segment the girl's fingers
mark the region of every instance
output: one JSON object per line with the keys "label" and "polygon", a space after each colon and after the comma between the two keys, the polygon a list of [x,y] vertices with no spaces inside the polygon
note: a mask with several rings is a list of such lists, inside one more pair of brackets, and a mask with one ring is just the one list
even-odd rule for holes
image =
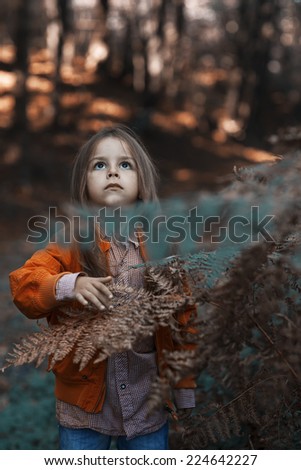
{"label": "girl's fingers", "polygon": [[[87,303],[89,303],[93,305],[100,310],[104,310],[105,308],[105,306],[100,301],[97,296],[92,293],[92,292],[89,291],[84,294],[84,298],[89,301]],[[86,305],[88,304],[84,304]]]}
{"label": "girl's fingers", "polygon": [[109,309],[110,307],[110,303],[107,296],[100,292],[95,285],[91,285],[86,291],[83,295],[90,300],[91,296],[93,297],[91,298],[96,298],[99,303]]}
{"label": "girl's fingers", "polygon": [[[104,294],[102,291],[98,290],[96,286],[95,285],[91,285],[85,292],[82,292],[82,295],[99,308],[101,307],[99,306],[103,306],[110,310],[112,309],[112,307],[108,298],[108,295]],[[97,303],[94,303],[96,302],[92,299],[97,299]]]}
{"label": "girl's fingers", "polygon": [[89,291],[93,293],[96,298],[104,305],[106,306],[106,308],[110,309],[111,303],[110,305],[110,300],[113,297],[111,293],[104,285],[102,290],[101,285],[100,287],[96,285],[94,285],[90,287]]}
{"label": "girl's fingers", "polygon": [[78,279],[76,287],[77,291],[75,297],[82,305],[86,306],[90,303],[100,310],[104,310],[104,308],[110,309],[114,308],[110,304],[110,300],[113,296],[110,290],[106,287],[104,283],[109,283],[112,279],[111,275],[103,278],[95,278],[83,277]]}
{"label": "girl's fingers", "polygon": [[[108,278],[98,278],[96,283],[95,286],[101,294],[102,294],[108,298],[111,299],[113,298],[113,296],[111,292],[104,284],[104,279],[108,279]],[[111,280],[111,277],[109,278]],[[108,282],[110,281],[105,281]]]}
{"label": "girl's fingers", "polygon": [[112,279],[112,277],[110,276],[106,276],[108,277],[101,277],[96,279],[99,279],[101,282],[106,283],[107,283],[111,281]]}
{"label": "girl's fingers", "polygon": [[75,296],[76,300],[80,303],[85,306],[88,305],[88,301],[84,298],[82,294],[78,293]]}

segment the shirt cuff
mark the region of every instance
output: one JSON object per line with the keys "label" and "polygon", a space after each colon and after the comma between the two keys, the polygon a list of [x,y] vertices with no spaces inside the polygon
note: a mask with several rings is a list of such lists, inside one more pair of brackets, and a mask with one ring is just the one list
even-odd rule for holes
{"label": "shirt cuff", "polygon": [[196,406],[195,399],[195,389],[175,389],[174,392],[174,399],[177,410],[178,409],[194,408]]}
{"label": "shirt cuff", "polygon": [[55,296],[57,301],[69,300],[74,299],[74,290],[76,281],[78,276],[81,275],[85,275],[84,271],[78,273],[71,273],[61,276],[57,282],[56,287],[56,292]]}

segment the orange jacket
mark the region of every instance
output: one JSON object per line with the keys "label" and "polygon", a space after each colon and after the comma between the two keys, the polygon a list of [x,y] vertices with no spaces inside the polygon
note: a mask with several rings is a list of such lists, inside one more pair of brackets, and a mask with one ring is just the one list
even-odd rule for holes
{"label": "orange jacket", "polygon": [[[55,295],[56,284],[59,278],[68,273],[81,271],[81,267],[72,250],[60,247],[52,242],[45,250],[39,250],[20,268],[10,273],[10,282],[14,302],[21,312],[31,319],[37,319],[46,317],[49,323],[56,323],[60,314],[60,306],[67,303],[57,301]],[[54,366],[53,371],[56,377],[55,394],[58,399],[80,407],[89,412],[100,412],[104,401],[106,386],[105,380],[107,360],[94,364],[92,359],[83,370],[79,371],[78,365],[73,363],[73,351],[61,361]],[[160,366],[164,363],[163,350],[172,351],[182,346],[175,345],[169,327],[158,327],[155,333],[155,339],[158,365]],[[178,383],[175,388],[196,388],[193,377],[189,376]],[[180,314],[179,319],[180,323],[185,325],[195,308],[193,307]],[[110,242],[102,241],[99,247],[107,254],[110,247]],[[77,308],[81,305],[76,301],[71,301],[70,305]],[[141,256],[146,259],[143,245],[140,244]],[[194,347],[191,345],[182,345],[185,349]]]}

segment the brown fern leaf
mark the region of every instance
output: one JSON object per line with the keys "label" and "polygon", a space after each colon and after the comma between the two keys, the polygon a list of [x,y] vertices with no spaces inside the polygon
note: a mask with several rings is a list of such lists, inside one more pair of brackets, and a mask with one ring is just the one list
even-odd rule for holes
{"label": "brown fern leaf", "polygon": [[172,385],[176,385],[183,377],[195,371],[195,365],[197,354],[197,350],[183,350],[179,351],[166,351],[164,355],[164,362],[166,366],[164,370],[164,376],[166,377],[166,381]]}
{"label": "brown fern leaf", "polygon": [[149,412],[150,413],[155,409],[159,408],[162,404],[163,401],[169,398],[170,394],[170,385],[166,379],[166,378],[158,376],[159,377],[156,377],[152,385],[150,396],[148,400]]}
{"label": "brown fern leaf", "polygon": [[126,286],[116,286],[112,289],[113,297],[113,310],[102,312],[89,308],[78,311],[72,310],[66,307],[61,309],[62,313],[59,324],[47,327],[43,327],[41,331],[30,336],[17,345],[8,360],[6,365],[18,365],[36,361],[38,366],[47,356],[51,356],[50,369],[74,350],[74,361],[82,370],[92,358],[96,363],[115,353],[131,349],[137,338],[142,338],[148,335],[153,334],[158,325],[165,326],[170,325],[176,330],[175,313],[186,306],[192,300],[187,296],[176,293],[171,281],[162,274],[162,270],[150,270],[150,278],[157,287],[150,290],[142,289],[134,290]]}
{"label": "brown fern leaf", "polygon": [[63,326],[64,324],[64,334],[59,345],[54,352],[51,358],[50,369],[52,369],[56,363],[60,361],[66,357],[79,342],[82,336],[89,326],[91,314],[88,314],[84,322],[82,317],[70,319],[64,320]]}
{"label": "brown fern leaf", "polygon": [[36,361],[36,366],[39,366],[46,356],[53,354],[59,345],[61,340],[64,336],[65,329],[65,325],[58,325],[54,326],[51,326],[47,328],[43,326],[41,332],[37,332],[22,339],[20,343],[15,346],[12,352],[7,359],[7,363],[4,367],[4,369],[12,365],[17,366]]}
{"label": "brown fern leaf", "polygon": [[[249,389],[226,405],[220,406],[215,409],[211,404],[209,409],[205,412],[199,413],[188,421],[183,435],[183,439],[189,441],[195,432],[198,434],[197,423],[202,422],[202,433],[198,437],[194,436],[194,445],[201,445],[223,441],[231,437],[240,435],[243,424],[247,423],[258,424],[263,424],[256,410],[255,405],[256,396],[255,387]],[[207,437],[204,440],[204,431]]]}

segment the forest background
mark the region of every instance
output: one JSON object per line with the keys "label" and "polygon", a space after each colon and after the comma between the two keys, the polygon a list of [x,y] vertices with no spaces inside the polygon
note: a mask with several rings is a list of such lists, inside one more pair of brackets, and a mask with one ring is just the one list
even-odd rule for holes
{"label": "forest background", "polygon": [[[166,197],[198,191],[217,193],[233,181],[232,171],[234,166],[241,167],[272,161],[274,156],[284,156],[297,150],[301,134],[300,122],[301,102],[300,71],[301,33],[301,1],[295,0],[97,0],[2,0],[0,7],[0,127],[1,151],[0,159],[1,197],[1,269],[0,292],[2,308],[0,338],[0,354],[3,359],[18,338],[36,327],[19,313],[12,303],[8,283],[8,273],[23,263],[35,248],[26,244],[27,220],[34,215],[48,213],[48,206],[59,206],[69,198],[68,186],[72,161],[80,145],[93,133],[107,124],[121,122],[130,126],[139,134],[156,161],[161,176],[160,195]],[[8,370],[0,378],[0,449],[57,449],[52,377],[41,366],[37,371],[30,365]],[[250,439],[252,424],[239,437],[213,446],[249,448],[253,445]],[[179,447],[180,434],[174,429],[170,446]],[[278,444],[261,443],[266,448],[273,445],[282,447]]]}

